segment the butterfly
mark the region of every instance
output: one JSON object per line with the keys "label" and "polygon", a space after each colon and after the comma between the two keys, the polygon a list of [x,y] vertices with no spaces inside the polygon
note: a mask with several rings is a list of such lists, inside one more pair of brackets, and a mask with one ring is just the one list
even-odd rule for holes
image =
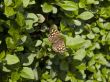
{"label": "butterfly", "polygon": [[56,25],[55,24],[51,26],[50,31],[48,38],[48,39],[52,44],[52,49],[56,52],[60,53],[64,53],[66,48],[65,49],[65,44],[64,39],[61,34],[58,30]]}

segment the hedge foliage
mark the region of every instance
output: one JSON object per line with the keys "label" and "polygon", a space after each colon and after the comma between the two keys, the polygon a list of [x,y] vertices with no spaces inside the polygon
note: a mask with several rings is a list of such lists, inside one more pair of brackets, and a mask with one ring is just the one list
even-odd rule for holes
{"label": "hedge foliage", "polygon": [[[110,82],[110,0],[0,0],[0,82]],[[52,24],[56,24],[57,25],[60,32],[61,32],[65,39],[66,48],[66,52],[62,54],[54,52],[52,49],[52,44],[48,41],[49,29]]]}

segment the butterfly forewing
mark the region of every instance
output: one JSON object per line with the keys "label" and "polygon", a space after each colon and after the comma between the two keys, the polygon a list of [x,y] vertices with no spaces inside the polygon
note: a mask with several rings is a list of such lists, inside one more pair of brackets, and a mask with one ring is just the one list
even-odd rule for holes
{"label": "butterfly forewing", "polygon": [[52,28],[50,29],[50,33],[48,37],[48,38],[50,42],[55,43],[56,42],[56,38],[60,35],[60,33],[56,28]]}
{"label": "butterfly forewing", "polygon": [[52,44],[52,49],[56,52],[63,53],[65,50],[65,45],[64,40],[61,36],[60,32],[58,30],[56,25],[53,25],[50,30],[50,33],[48,37],[49,40]]}

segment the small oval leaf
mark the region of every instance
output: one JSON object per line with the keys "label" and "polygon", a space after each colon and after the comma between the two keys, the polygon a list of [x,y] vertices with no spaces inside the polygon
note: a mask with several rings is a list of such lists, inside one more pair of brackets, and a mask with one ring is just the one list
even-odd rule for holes
{"label": "small oval leaf", "polygon": [[59,6],[63,9],[69,11],[73,11],[78,10],[78,4],[72,1],[63,1],[63,3],[58,3]]}
{"label": "small oval leaf", "polygon": [[92,12],[86,11],[84,12],[79,15],[78,14],[78,18],[83,19],[81,20],[86,20],[91,19],[94,15],[93,16]]}
{"label": "small oval leaf", "polygon": [[45,4],[41,5],[42,9],[44,13],[48,13],[52,11],[53,7],[53,6],[47,3],[43,3]]}
{"label": "small oval leaf", "polygon": [[23,68],[20,74],[21,76],[21,77],[29,79],[34,79],[34,74],[31,68],[27,67],[23,67]]}
{"label": "small oval leaf", "polygon": [[12,55],[8,54],[7,55],[5,59],[6,60],[8,65],[10,65],[18,63],[19,61],[18,57],[16,55]]}

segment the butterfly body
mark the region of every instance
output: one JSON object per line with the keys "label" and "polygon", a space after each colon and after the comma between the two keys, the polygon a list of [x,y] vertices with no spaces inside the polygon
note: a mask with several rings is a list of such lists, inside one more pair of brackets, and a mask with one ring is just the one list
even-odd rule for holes
{"label": "butterfly body", "polygon": [[56,25],[52,25],[50,29],[50,33],[48,37],[49,40],[52,44],[52,49],[56,52],[63,53],[65,50],[65,44],[64,39],[58,30]]}

